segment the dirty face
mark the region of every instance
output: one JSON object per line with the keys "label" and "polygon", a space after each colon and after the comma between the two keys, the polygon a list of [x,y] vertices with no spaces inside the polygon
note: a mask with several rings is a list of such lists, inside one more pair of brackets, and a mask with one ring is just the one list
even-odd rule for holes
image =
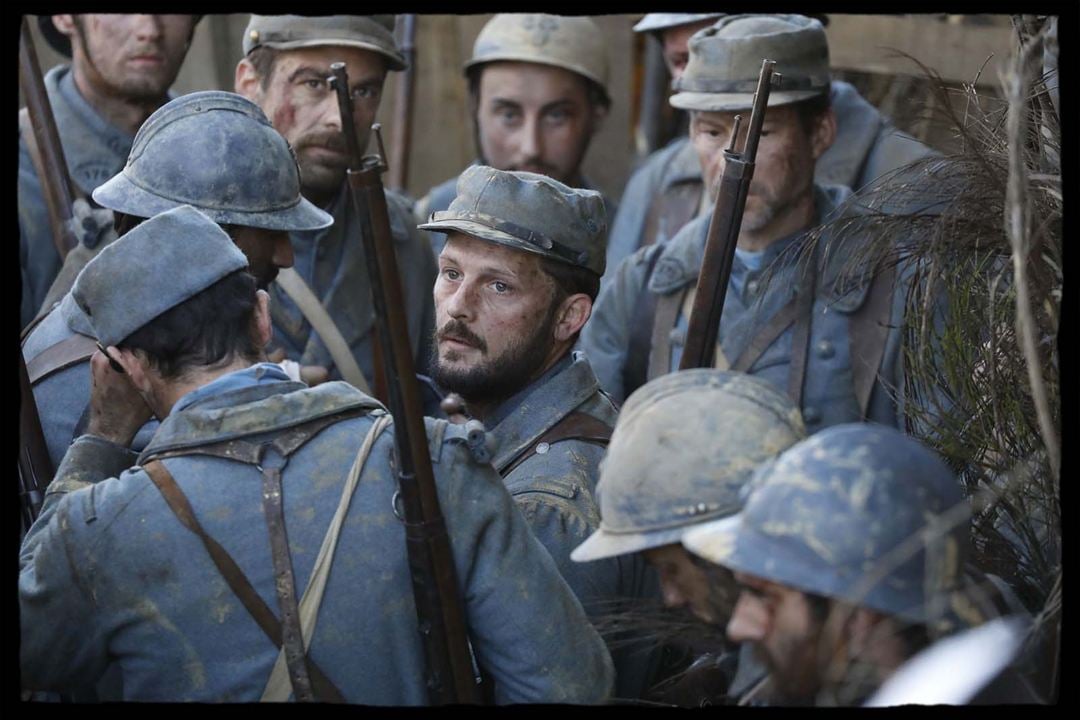
{"label": "dirty face", "polygon": [[561,68],[525,62],[495,62],[483,66],[480,77],[476,119],[481,156],[486,164],[504,171],[527,171],[546,175],[571,186],[575,185],[580,174],[580,165],[603,110],[590,102],[586,81],[579,75]]}
{"label": "dirty face", "polygon": [[72,40],[73,60],[76,74],[99,94],[129,99],[154,101],[162,98],[175,80],[187,51],[195,21],[194,15],[85,14],[54,16],[54,25]]}
{"label": "dirty face", "polygon": [[685,608],[706,623],[722,625],[730,615],[733,595],[731,573],[723,568],[701,561],[684,549],[682,545],[676,543],[649,549],[643,552],[645,559],[656,569],[659,576],[664,604],[669,608]]}
{"label": "dirty face", "polygon": [[433,378],[443,388],[461,394],[469,403],[484,403],[507,397],[526,385],[551,360],[555,346],[555,320],[559,308],[555,301],[555,282],[543,272],[538,256],[452,231],[439,258],[439,272],[434,288],[436,323],[433,346]]}
{"label": "dirty face", "polygon": [[288,141],[296,153],[300,169],[302,194],[315,204],[325,206],[341,189],[348,163],[347,150],[342,134],[341,118],[336,94],[329,85],[330,65],[336,62],[345,62],[353,101],[353,116],[361,152],[366,147],[379,105],[387,70],[384,62],[377,53],[353,47],[313,47],[278,52],[265,88],[260,79],[237,89],[259,104],[274,126]]}
{"label": "dirty face", "polygon": [[[804,204],[811,201],[815,163],[831,142],[824,127],[806,133],[795,109],[791,106],[769,107],[762,128],[753,178],[750,185],[742,222],[742,232],[765,233],[770,227],[780,225]],[[736,113],[743,117],[736,149],[743,149],[749,122],[749,112],[711,112],[695,111],[691,113],[690,138],[698,157],[710,196],[714,202],[725,163],[723,151],[729,143]]]}
{"label": "dirty face", "polygon": [[234,244],[241,250],[248,259],[250,272],[255,276],[258,288],[265,290],[277,276],[280,269],[292,267],[294,259],[289,233],[281,230],[273,230],[244,226],[232,225],[223,227],[233,240]]}
{"label": "dirty face", "polygon": [[735,573],[735,579],[743,587],[727,629],[727,637],[734,642],[750,642],[754,644],[755,654],[767,666],[776,689],[790,702],[812,702],[822,684],[822,673],[827,655],[822,654],[824,620],[815,617],[806,595],[795,589],[743,573]]}
{"label": "dirty face", "polygon": [[698,22],[664,29],[660,33],[663,58],[673,81],[679,79],[684,71],[689,59],[688,43],[691,36],[698,31],[713,24],[716,19],[711,19]]}

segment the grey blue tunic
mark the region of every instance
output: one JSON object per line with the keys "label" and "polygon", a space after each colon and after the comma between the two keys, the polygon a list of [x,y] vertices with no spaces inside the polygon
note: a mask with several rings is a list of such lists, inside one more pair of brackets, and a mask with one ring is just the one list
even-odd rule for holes
{"label": "grey blue tunic", "polygon": [[[911,137],[899,131],[848,83],[834,80],[831,86],[831,103],[837,119],[837,133],[834,142],[818,160],[815,169],[815,180],[822,185],[842,185],[858,190],[886,172],[932,154],[932,150]],[[661,197],[681,194],[687,196],[694,215],[699,204],[703,186],[702,173],[697,156],[687,137],[681,137],[649,156],[628,180],[609,234],[606,282],[623,259],[645,244],[662,243],[672,238],[683,225],[671,223],[671,218],[659,217],[654,228],[646,228],[654,203]]]}
{"label": "grey blue tunic", "polygon": [[[44,80],[71,179],[88,198],[95,188],[123,169],[135,136],[117,128],[100,115],[77,91],[70,65],[59,65],[45,73]],[[20,262],[22,286],[20,326],[25,327],[37,313],[62,263],[55,246],[42,187],[20,129],[18,181],[18,214],[20,230]]]}
{"label": "grey blue tunic", "polygon": [[[664,296],[682,292],[695,285],[703,254],[709,216],[700,216],[684,227],[669,243],[644,247],[622,262],[598,298],[594,311],[582,333],[580,346],[594,368],[602,388],[618,401],[624,399],[623,373],[627,360],[633,323],[642,321],[634,316],[637,300],[642,291]],[[809,434],[834,424],[860,421],[860,410],[854,393],[849,331],[849,316],[860,308],[868,295],[865,284],[842,293],[835,292],[836,267],[817,268],[820,275],[813,304],[801,409]],[[765,250],[761,269],[751,270],[736,254],[717,338],[729,362],[734,362],[762,326],[793,297],[797,284],[797,255],[807,236],[801,232],[775,242]],[[900,386],[901,326],[904,298],[902,289],[892,292],[889,327],[882,359],[870,397],[867,419],[896,427],[900,424],[901,411],[889,390]],[[747,371],[787,392],[793,331],[790,325],[765,350]],[[814,189],[818,224],[852,193],[842,186],[818,187]],[[688,319],[680,309],[671,335],[670,354],[665,367],[675,371],[681,358]],[[656,252],[660,254],[646,286],[645,279],[648,264]],[[844,253],[829,253],[836,262],[842,259]]]}
{"label": "grey blue tunic", "polygon": [[[290,234],[295,257],[295,269],[322,302],[353,353],[364,376],[371,382],[373,377],[372,337],[374,317],[369,278],[361,240],[359,221],[346,183],[326,212],[333,216],[334,224],[322,230],[294,232]],[[386,194],[393,239],[400,273],[410,340],[417,372],[424,373],[430,357],[430,339],[434,324],[433,288],[436,275],[436,263],[428,240],[413,224],[410,203],[389,190]],[[326,347],[304,317],[299,308],[277,284],[271,284],[271,309],[274,331],[272,348],[285,348],[286,357],[305,365],[318,365],[330,368],[332,380],[341,377]]]}
{"label": "grey blue tunic", "polygon": [[[283,473],[285,523],[299,597],[303,591],[360,444],[382,409],[369,397],[338,381],[311,388],[283,379],[280,368],[263,363],[225,376],[179,399],[142,456],[86,435],[75,441],[48,492],[43,511],[24,541],[20,557],[21,670],[24,687],[63,690],[86,688],[108,669],[119,669],[124,690],[120,699],[158,701],[254,701],[260,697],[278,652],[227,585],[197,537],[181,525],[137,462],[161,450],[197,447],[233,438],[270,439],[294,424],[352,409],[362,413],[324,428],[290,457]],[[600,702],[609,694],[613,677],[610,656],[550,558],[533,537],[495,472],[472,461],[461,430],[443,421],[427,421],[433,465],[477,663],[493,678],[496,702]],[[423,659],[406,557],[404,528],[391,509],[397,482],[391,466],[392,428],[376,441],[349,504],[308,654],[351,703],[425,705]],[[163,459],[206,532],[225,548],[270,608],[278,608],[259,470],[251,465],[202,454]]]}

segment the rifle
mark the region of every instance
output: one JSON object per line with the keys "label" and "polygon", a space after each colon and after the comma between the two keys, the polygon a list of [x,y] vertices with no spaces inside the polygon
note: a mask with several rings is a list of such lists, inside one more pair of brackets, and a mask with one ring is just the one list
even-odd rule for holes
{"label": "rifle", "polygon": [[62,261],[77,242],[71,228],[73,192],[62,147],[42,75],[34,43],[26,17],[22,16],[21,24],[21,39],[19,55],[19,72],[20,86],[26,99],[28,113],[34,136],[24,140],[36,143],[41,162],[37,169],[39,174],[55,244]]}
{"label": "rifle", "polygon": [[24,358],[20,349],[19,358],[20,386],[20,399],[18,471],[20,486],[20,504],[22,512],[23,532],[25,534],[39,514],[43,499],[43,490],[53,476],[53,470]]}
{"label": "rifle", "polygon": [[772,72],[775,62],[765,59],[762,65],[754,98],[747,137],[742,153],[735,150],[742,119],[736,115],[729,146],[724,150],[725,164],[708,229],[705,249],[692,309],[688,324],[686,344],[681,359],[679,369],[714,367],[717,335],[749,188],[768,99],[774,75],[779,85],[780,74]]}
{"label": "rifle", "polygon": [[405,58],[407,66],[401,74],[398,82],[393,116],[395,132],[391,148],[389,176],[389,186],[396,190],[404,190],[407,184],[409,151],[411,138],[412,120],[411,110],[416,78],[415,65],[416,52],[415,48],[416,22],[416,14],[398,15],[400,35],[399,45]]}
{"label": "rifle", "polygon": [[394,500],[406,529],[406,543],[415,604],[425,655],[429,696],[434,704],[479,702],[479,690],[475,676],[452,553],[436,490],[407,327],[404,302],[380,173],[386,169],[379,124],[373,126],[380,151],[379,155],[362,157],[356,133],[345,63],[333,63],[330,82],[337,95],[350,166],[347,173],[351,194],[361,225],[361,233],[376,314],[375,322],[385,368],[393,380],[387,384],[390,411],[394,419],[395,447],[399,489]]}

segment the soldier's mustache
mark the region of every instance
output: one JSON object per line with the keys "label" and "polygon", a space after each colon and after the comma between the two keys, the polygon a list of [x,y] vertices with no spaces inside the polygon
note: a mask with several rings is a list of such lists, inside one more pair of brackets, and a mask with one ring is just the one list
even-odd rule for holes
{"label": "soldier's mustache", "polygon": [[449,320],[436,334],[437,339],[442,340],[451,339],[467,343],[476,347],[483,352],[487,352],[487,346],[485,341],[480,337],[468,329],[466,325],[460,320]]}
{"label": "soldier's mustache", "polygon": [[322,148],[334,151],[340,153],[346,153],[344,141],[340,133],[335,133],[330,132],[309,135],[304,137],[297,142],[296,150],[311,147]]}

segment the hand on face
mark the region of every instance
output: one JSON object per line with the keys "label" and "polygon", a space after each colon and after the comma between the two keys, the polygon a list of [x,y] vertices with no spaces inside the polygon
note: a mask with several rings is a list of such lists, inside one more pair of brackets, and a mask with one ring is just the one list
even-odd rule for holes
{"label": "hand on face", "polygon": [[[88,433],[125,447],[129,446],[140,428],[154,416],[142,393],[133,385],[128,374],[114,370],[105,354],[99,350],[90,359],[91,379],[90,415],[87,429]],[[108,347],[107,352],[114,358],[119,357],[117,347]]]}

